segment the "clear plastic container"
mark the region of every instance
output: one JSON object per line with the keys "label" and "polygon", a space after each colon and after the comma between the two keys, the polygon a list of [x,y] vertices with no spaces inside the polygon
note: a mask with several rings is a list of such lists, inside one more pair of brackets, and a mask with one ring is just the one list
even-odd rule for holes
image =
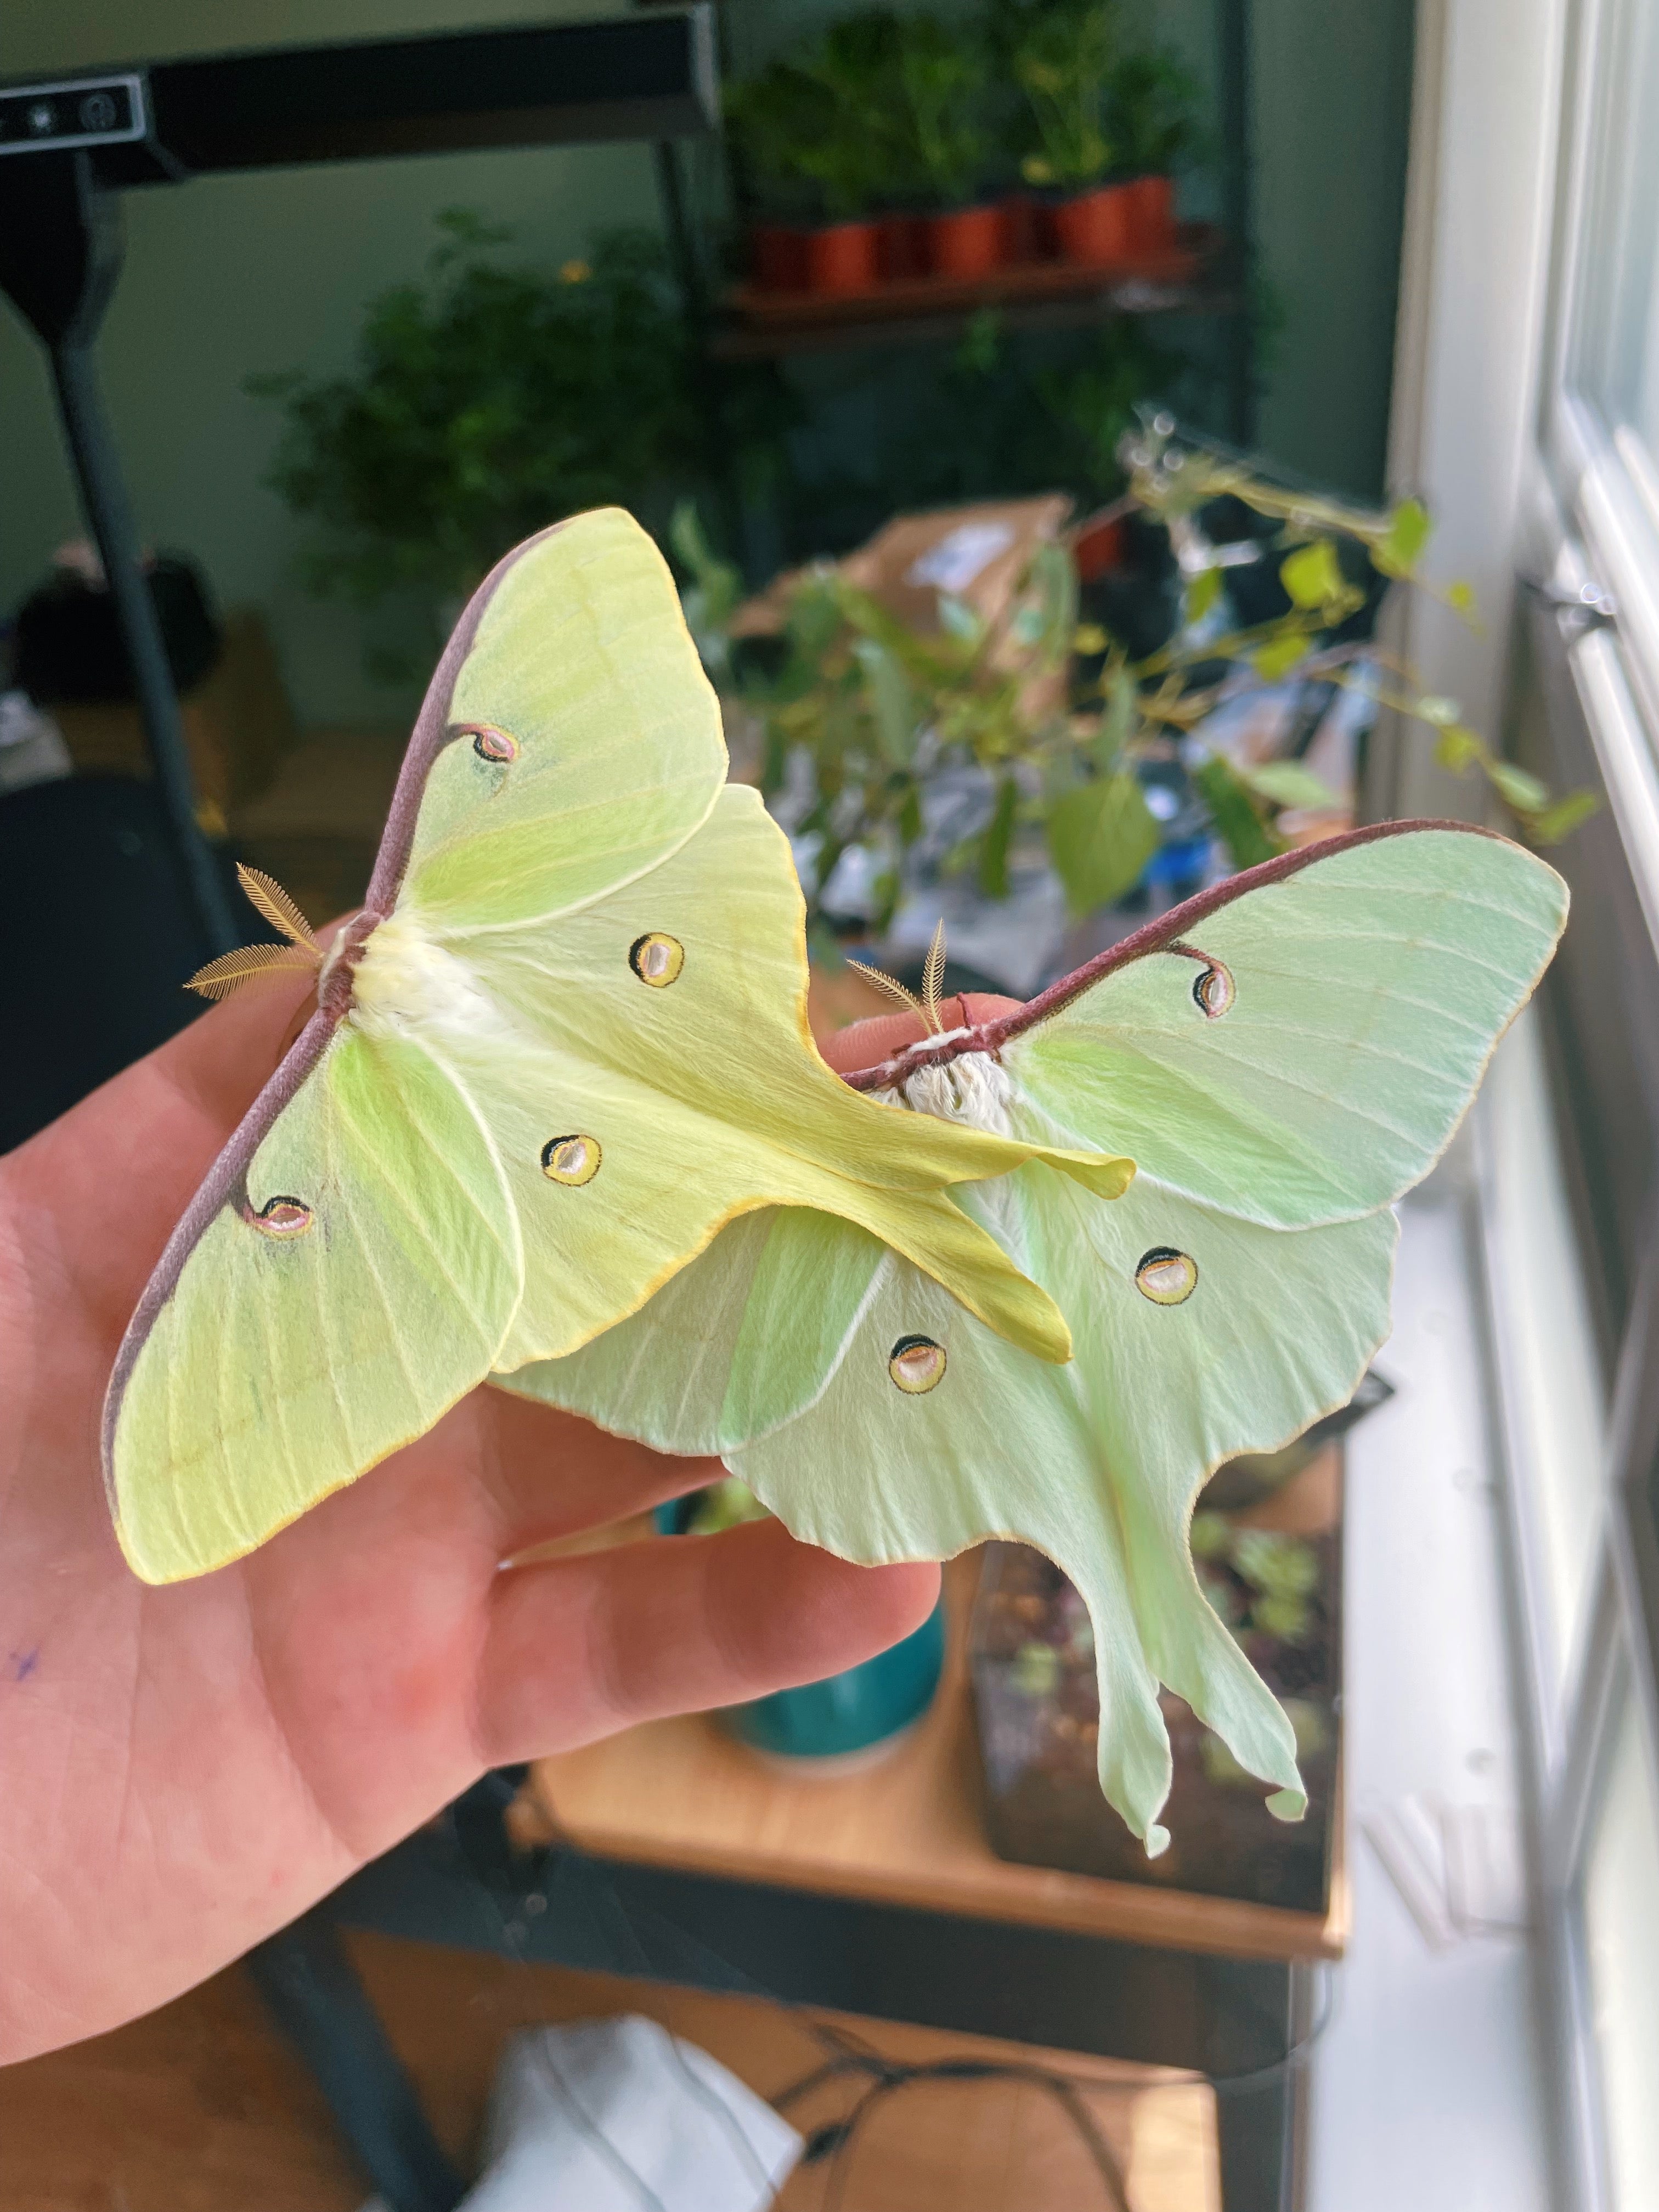
{"label": "clear plastic container", "polygon": [[1101,1796],[1096,1770],[1098,1705],[1090,1620],[1079,1594],[1054,1565],[1030,1547],[1006,1542],[988,1546],[971,1630],[971,1674],[985,1776],[988,1832],[994,1850],[1009,1860],[1315,1912],[1327,1909],[1334,1826],[1340,1657],[1340,1475],[1334,1462],[1323,1527],[1261,1528],[1262,1509],[1226,1512],[1206,1506],[1194,1516],[1194,1558],[1207,1595],[1292,1719],[1310,1802],[1304,1821],[1287,1825],[1267,1813],[1266,1786],[1244,1773],[1182,1699],[1166,1690],[1160,1697],[1174,1751],[1174,1784],[1164,1820],[1172,1834],[1168,1851],[1152,1861]]}

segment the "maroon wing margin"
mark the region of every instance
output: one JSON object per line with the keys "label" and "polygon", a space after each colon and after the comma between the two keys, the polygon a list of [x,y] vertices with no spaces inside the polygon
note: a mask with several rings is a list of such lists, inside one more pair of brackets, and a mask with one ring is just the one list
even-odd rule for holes
{"label": "maroon wing margin", "polygon": [[561,522],[511,550],[491,571],[469,600],[434,672],[406,750],[362,908],[343,926],[343,948],[337,936],[319,990],[319,1005],[220,1154],[169,1238],[124,1335],[112,1372],[102,1413],[101,1449],[106,1485],[113,1508],[112,1440],[125,1385],[156,1318],[171,1297],[191,1250],[217,1212],[242,1194],[252,1159],[278,1115],[313,1073],[350,1003],[353,953],[393,908],[408,861],[421,801],[432,765],[453,736],[448,714],[456,681],[486,609],[506,572],[534,547],[567,526]]}
{"label": "maroon wing margin", "polygon": [[1341,852],[1389,837],[1425,831],[1450,831],[1504,841],[1498,832],[1455,820],[1427,818],[1380,823],[1288,852],[1218,883],[1141,927],[1010,1013],[933,1044],[924,1040],[874,1066],[846,1073],[842,1079],[860,1092],[884,1089],[924,1067],[942,1066],[967,1052],[997,1051],[1121,968],[1182,939],[1207,917],[1247,893],[1293,876],[1309,866]]}

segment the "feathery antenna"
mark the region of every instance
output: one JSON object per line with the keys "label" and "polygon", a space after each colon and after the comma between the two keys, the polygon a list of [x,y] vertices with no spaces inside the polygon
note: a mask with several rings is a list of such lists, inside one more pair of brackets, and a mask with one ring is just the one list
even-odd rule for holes
{"label": "feathery antenna", "polygon": [[922,998],[919,998],[896,979],[867,963],[849,957],[845,963],[888,996],[920,1017],[929,1034],[941,1034],[944,1025],[939,1009],[939,989],[945,967],[945,923],[940,920],[925,961]]}
{"label": "feathery antenna", "polygon": [[939,988],[944,978],[945,964],[945,926],[942,916],[938,924],[925,962],[922,995],[923,1009],[933,1032],[941,1032],[944,1025],[939,1011]]}
{"label": "feathery antenna", "polygon": [[237,948],[213,960],[189,978],[185,987],[210,1000],[220,1000],[241,986],[315,969],[319,964],[315,953],[299,945],[278,945],[264,944]]}
{"label": "feathery antenna", "polygon": [[289,941],[281,945],[264,944],[238,947],[209,963],[189,979],[185,987],[212,1000],[222,1000],[242,986],[278,978],[295,971],[319,969],[324,953],[298,905],[279,884],[264,872],[238,863],[237,874],[243,890],[262,916]]}
{"label": "feathery antenna", "polygon": [[264,919],[295,945],[304,946],[320,953],[312,930],[294,899],[268,873],[238,863],[237,877],[246,895]]}

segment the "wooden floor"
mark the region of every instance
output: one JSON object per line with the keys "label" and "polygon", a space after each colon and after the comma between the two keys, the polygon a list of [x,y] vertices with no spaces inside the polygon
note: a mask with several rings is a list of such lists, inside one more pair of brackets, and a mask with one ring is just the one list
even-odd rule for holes
{"label": "wooden floor", "polygon": [[[0,2212],[356,2212],[368,2193],[307,2074],[269,2028],[251,1984],[234,1969],[161,2012],[94,2043],[0,2071]],[[804,2022],[777,2006],[501,1961],[378,1936],[352,1940],[359,1969],[420,2087],[437,2134],[467,2172],[491,2077],[505,2039],[534,2022],[635,2009],[714,2052],[765,2096],[807,2075],[822,2054]],[[896,2091],[862,2128],[843,2178],[840,2212],[1089,2212],[1107,2199],[1058,2100],[1031,2084],[939,2082]],[[1052,2060],[1084,2084],[1085,2100],[1127,2173],[1133,2212],[1218,2212],[1213,2101],[1208,2088],[1180,2077],[1070,2057]],[[858,2032],[887,2056],[912,2061],[943,2054],[1042,2060],[1045,2053],[920,2030],[861,2021]],[[817,2169],[797,2172],[780,2197],[778,2212],[819,2212],[829,2177]],[[791,2112],[804,2133],[847,2111],[853,2093],[830,2087]]]}

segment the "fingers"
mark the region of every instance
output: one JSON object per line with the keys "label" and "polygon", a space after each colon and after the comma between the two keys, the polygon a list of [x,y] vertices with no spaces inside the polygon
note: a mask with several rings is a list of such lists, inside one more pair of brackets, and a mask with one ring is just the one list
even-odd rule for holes
{"label": "fingers", "polygon": [[938,1597],[939,1569],[927,1565],[859,1568],[793,1539],[771,1520],[708,1538],[666,1538],[502,1573],[495,1589],[478,1678],[476,1722],[477,1756],[487,1764],[508,1764],[580,1745],[646,1718],[729,1705],[832,1674],[874,1655],[921,1625]]}
{"label": "fingers", "polygon": [[461,1448],[476,1449],[479,1480],[493,1517],[498,1559],[583,1529],[622,1519],[720,1478],[725,1471],[717,1460],[661,1455],[635,1441],[610,1434],[577,1416],[490,1386],[477,1392],[465,1413],[477,1426]]}
{"label": "fingers", "polygon": [[[818,1048],[831,1068],[844,1073],[877,1065],[927,1034],[919,1016],[902,1012],[860,1021],[821,1039]],[[1017,1009],[1021,1001],[988,994],[967,994],[941,1002],[941,1017],[946,1029],[980,1024]]]}

